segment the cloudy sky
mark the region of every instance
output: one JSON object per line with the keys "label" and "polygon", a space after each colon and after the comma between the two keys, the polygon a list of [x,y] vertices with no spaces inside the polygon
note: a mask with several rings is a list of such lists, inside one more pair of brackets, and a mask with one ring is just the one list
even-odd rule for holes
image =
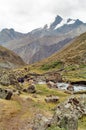
{"label": "cloudy sky", "polygon": [[30,31],[34,29],[35,28],[43,27],[46,23],[49,23],[53,21],[56,15],[59,15],[63,17],[64,18],[68,18],[68,17],[76,19],[77,17],[85,22],[86,22],[86,0],[52,0],[0,0],[0,30],[4,28],[13,28],[17,31],[23,32],[25,33]]}

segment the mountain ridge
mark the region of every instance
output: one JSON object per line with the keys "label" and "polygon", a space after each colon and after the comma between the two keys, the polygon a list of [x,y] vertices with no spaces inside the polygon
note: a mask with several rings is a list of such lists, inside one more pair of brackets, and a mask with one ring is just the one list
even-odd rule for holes
{"label": "mountain ridge", "polygon": [[13,28],[9,29],[5,28],[6,29],[2,29],[0,33],[0,45],[6,44],[5,43],[10,41],[13,40],[23,38],[27,35],[19,32],[16,32]]}
{"label": "mountain ridge", "polygon": [[[34,63],[36,64],[32,65],[33,72],[35,67],[36,70],[38,70],[39,72],[41,71],[46,72],[50,72],[57,71],[61,73],[63,75],[64,79],[65,80],[74,81],[72,82],[77,81],[86,81],[86,33],[84,33],[79,36],[68,45],[66,45],[63,49],[49,57],[37,63]],[[34,67],[33,69],[33,67],[34,65]]]}
{"label": "mountain ridge", "polygon": [[[51,50],[51,45],[53,45],[53,53],[59,51],[59,42],[63,43],[60,48],[61,50],[65,45],[70,43],[74,38],[85,32],[86,32],[86,23],[85,23],[78,19],[73,19],[69,18],[65,20],[60,16],[56,16],[55,20],[51,23],[49,27],[46,25],[42,28],[40,28],[33,30],[30,32],[26,34],[24,38],[17,39],[9,41],[8,42],[8,43],[2,45],[4,46],[18,54],[27,64],[30,64],[38,61],[44,59],[42,58],[46,58],[51,55],[52,55],[52,51],[47,51],[46,48],[48,48],[48,50]],[[66,39],[70,39],[68,43],[68,40],[66,43],[62,41],[66,41]],[[34,60],[35,58],[33,57],[36,57],[36,60]],[[58,25],[61,24],[62,26]],[[63,24],[60,23],[64,22],[63,23]],[[56,27],[59,26],[58,28]],[[45,49],[43,48],[46,47]]]}
{"label": "mountain ridge", "polygon": [[10,50],[9,50],[4,47],[0,46],[0,69],[9,69],[16,68],[22,66],[26,65],[25,64],[23,60],[16,54]]}

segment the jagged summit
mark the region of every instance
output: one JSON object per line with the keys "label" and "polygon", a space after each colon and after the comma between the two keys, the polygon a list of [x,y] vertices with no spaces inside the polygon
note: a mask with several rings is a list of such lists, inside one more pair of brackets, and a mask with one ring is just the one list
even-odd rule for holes
{"label": "jagged summit", "polygon": [[43,29],[47,29],[50,30],[48,29],[52,30],[56,30],[61,27],[65,25],[75,25],[73,26],[77,25],[77,26],[81,24],[85,24],[80,20],[79,19],[75,19],[67,18],[67,19],[60,17],[62,16],[57,15],[54,20],[50,25],[48,24],[45,25]]}
{"label": "jagged summit", "polygon": [[47,23],[51,23],[51,24],[47,24],[43,27],[37,28],[28,33],[24,38],[24,34],[22,35],[19,33],[14,31],[14,33],[13,34],[13,30],[7,31],[10,32],[12,31],[12,33],[5,33],[3,36],[1,32],[0,35],[0,42],[2,41],[9,42],[3,45],[9,49],[13,50],[15,52],[20,56],[21,56],[26,63],[33,63],[41,60],[48,57],[54,53],[60,50],[61,49],[72,40],[77,36],[78,36],[83,33],[86,32],[86,23],[84,23],[78,19],[74,19],[70,17],[71,18],[64,18],[58,15],[57,15],[53,21],[52,24],[50,21]]}
{"label": "jagged summit", "polygon": [[63,18],[58,15],[57,15],[53,23],[50,25],[50,29],[54,29],[58,24],[60,24],[63,19]]}

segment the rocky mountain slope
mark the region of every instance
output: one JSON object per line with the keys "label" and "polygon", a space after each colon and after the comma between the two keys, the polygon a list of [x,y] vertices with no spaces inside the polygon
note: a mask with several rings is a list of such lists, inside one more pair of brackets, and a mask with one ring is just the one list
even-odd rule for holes
{"label": "rocky mountain slope", "polygon": [[18,67],[24,65],[25,65],[24,61],[17,55],[13,52],[1,46],[0,47],[0,69],[5,68],[6,69]]}
{"label": "rocky mountain slope", "polygon": [[69,45],[64,48],[64,49],[53,55],[46,60],[44,61],[52,62],[50,61],[60,60],[64,62],[66,63],[64,64],[73,64],[71,63],[76,64],[82,64],[80,63],[86,64],[86,33],[83,34],[78,37]]}
{"label": "rocky mountain slope", "polygon": [[85,32],[86,32],[86,23],[84,23],[78,19],[74,20],[75,19],[63,19],[62,17],[58,16],[55,19],[51,24],[47,25],[46,25],[42,28],[36,29],[28,33],[25,37],[21,39],[13,40],[4,45],[6,46],[6,47],[12,50],[18,54],[20,56],[21,56],[26,63],[33,63],[48,57],[59,50],[60,48],[61,50],[64,46],[65,45],[71,41],[77,36]]}
{"label": "rocky mountain slope", "polygon": [[2,45],[9,41],[16,39],[19,39],[24,37],[25,35],[25,34],[17,32],[13,29],[3,29],[0,33],[0,45]]}
{"label": "rocky mountain slope", "polygon": [[54,54],[50,57],[36,64],[35,65],[36,70],[38,68],[39,70],[48,71],[53,71],[53,70],[57,71],[61,71],[64,76],[65,74],[65,78],[66,76],[70,77],[67,79],[73,80],[71,79],[76,80],[74,79],[85,80],[86,82],[86,33],[83,34],[78,37],[69,45],[68,45],[62,50],[57,53]]}

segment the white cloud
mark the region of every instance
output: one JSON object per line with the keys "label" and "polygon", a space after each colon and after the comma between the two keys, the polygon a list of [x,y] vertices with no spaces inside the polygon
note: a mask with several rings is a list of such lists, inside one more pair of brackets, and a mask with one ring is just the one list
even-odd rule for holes
{"label": "white cloud", "polygon": [[47,23],[49,23],[53,20],[55,16],[59,14],[60,15],[63,17],[79,18],[80,19],[86,22],[86,14],[85,16],[86,10],[86,0],[74,0],[76,1],[70,0],[0,0],[0,30],[4,28],[13,28],[18,31],[25,32],[27,32],[35,28],[41,27],[42,26]]}

